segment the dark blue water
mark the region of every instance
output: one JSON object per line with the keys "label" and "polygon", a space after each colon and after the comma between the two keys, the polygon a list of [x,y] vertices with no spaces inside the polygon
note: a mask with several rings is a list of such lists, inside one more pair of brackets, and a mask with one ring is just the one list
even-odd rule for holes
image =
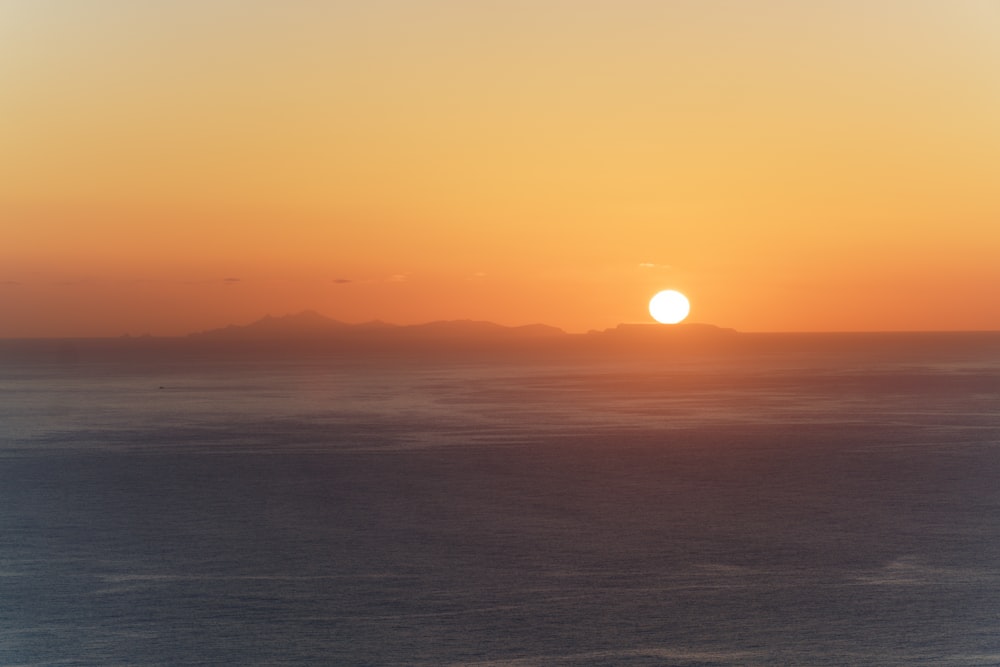
{"label": "dark blue water", "polygon": [[737,665],[1000,665],[1000,358],[991,354],[893,357],[805,355],[798,353],[662,361],[383,363],[332,359],[266,361],[6,360],[0,380],[0,663],[7,665]]}

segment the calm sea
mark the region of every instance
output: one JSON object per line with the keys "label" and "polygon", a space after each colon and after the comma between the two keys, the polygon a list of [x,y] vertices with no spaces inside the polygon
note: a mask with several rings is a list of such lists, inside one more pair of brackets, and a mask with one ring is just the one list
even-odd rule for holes
{"label": "calm sea", "polygon": [[295,359],[139,358],[127,355],[7,355],[0,368],[0,664],[11,665],[740,665],[1000,665],[1000,346],[945,336],[916,350],[891,343],[864,352],[804,342],[759,351],[658,359],[366,361],[325,356]]}

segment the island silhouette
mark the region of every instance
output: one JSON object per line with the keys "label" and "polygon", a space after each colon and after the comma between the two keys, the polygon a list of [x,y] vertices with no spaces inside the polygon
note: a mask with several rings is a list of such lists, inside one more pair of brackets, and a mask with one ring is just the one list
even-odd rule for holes
{"label": "island silhouette", "polygon": [[462,320],[436,321],[413,325],[396,325],[377,320],[355,324],[347,323],[322,315],[312,309],[298,313],[277,317],[268,315],[247,325],[232,325],[222,328],[189,334],[188,338],[195,340],[330,340],[360,338],[392,340],[415,339],[426,340],[447,339],[521,340],[535,338],[549,338],[568,335],[562,330],[548,325],[536,324],[510,327],[486,321]]}
{"label": "island silhouette", "polygon": [[184,339],[192,343],[236,349],[254,347],[276,350],[281,349],[316,350],[405,354],[444,355],[475,352],[491,354],[510,352],[552,354],[594,351],[665,351],[686,349],[733,340],[739,335],[735,330],[702,323],[686,323],[671,325],[651,323],[631,323],[585,333],[569,333],[559,328],[543,324],[508,326],[488,321],[463,319],[434,321],[420,324],[398,325],[377,320],[353,324],[327,317],[313,310],[277,317],[269,315],[245,325],[234,325],[190,334]]}
{"label": "island silhouette", "polygon": [[545,340],[574,338],[582,336],[631,338],[682,334],[688,336],[735,334],[736,330],[703,323],[683,323],[670,325],[654,323],[622,323],[613,328],[589,331],[585,334],[572,334],[553,326],[542,324],[507,326],[488,321],[464,319],[454,320],[442,320],[410,325],[396,325],[377,320],[353,324],[327,317],[313,310],[307,310],[279,317],[269,315],[245,325],[234,325],[188,334],[188,338],[194,340],[254,340],[307,339],[316,340],[360,337],[404,340],[411,339],[431,340],[435,339],[452,340],[460,339],[497,341],[538,339]]}

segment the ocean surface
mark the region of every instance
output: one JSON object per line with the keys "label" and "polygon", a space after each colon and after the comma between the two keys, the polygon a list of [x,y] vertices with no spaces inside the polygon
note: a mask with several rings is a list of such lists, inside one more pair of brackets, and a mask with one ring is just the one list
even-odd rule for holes
{"label": "ocean surface", "polygon": [[884,337],[875,348],[778,342],[755,350],[650,359],[627,357],[529,359],[363,359],[323,355],[276,358],[151,357],[105,354],[4,355],[0,368],[0,665],[467,665],[521,667],[557,665],[1000,665],[1000,344],[944,335],[916,347]]}

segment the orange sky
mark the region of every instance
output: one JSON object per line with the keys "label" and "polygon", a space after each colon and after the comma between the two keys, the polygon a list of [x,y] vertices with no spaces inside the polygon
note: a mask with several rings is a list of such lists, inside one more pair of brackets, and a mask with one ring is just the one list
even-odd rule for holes
{"label": "orange sky", "polygon": [[994,0],[785,2],[532,1],[206,2],[2,0],[0,4],[0,337],[184,333],[311,308],[347,322],[380,319],[401,324],[470,317],[514,325],[542,321],[574,332],[649,319],[645,303],[658,289],[678,288],[692,299],[691,319],[749,331],[819,330],[1000,329],[1000,6]]}

